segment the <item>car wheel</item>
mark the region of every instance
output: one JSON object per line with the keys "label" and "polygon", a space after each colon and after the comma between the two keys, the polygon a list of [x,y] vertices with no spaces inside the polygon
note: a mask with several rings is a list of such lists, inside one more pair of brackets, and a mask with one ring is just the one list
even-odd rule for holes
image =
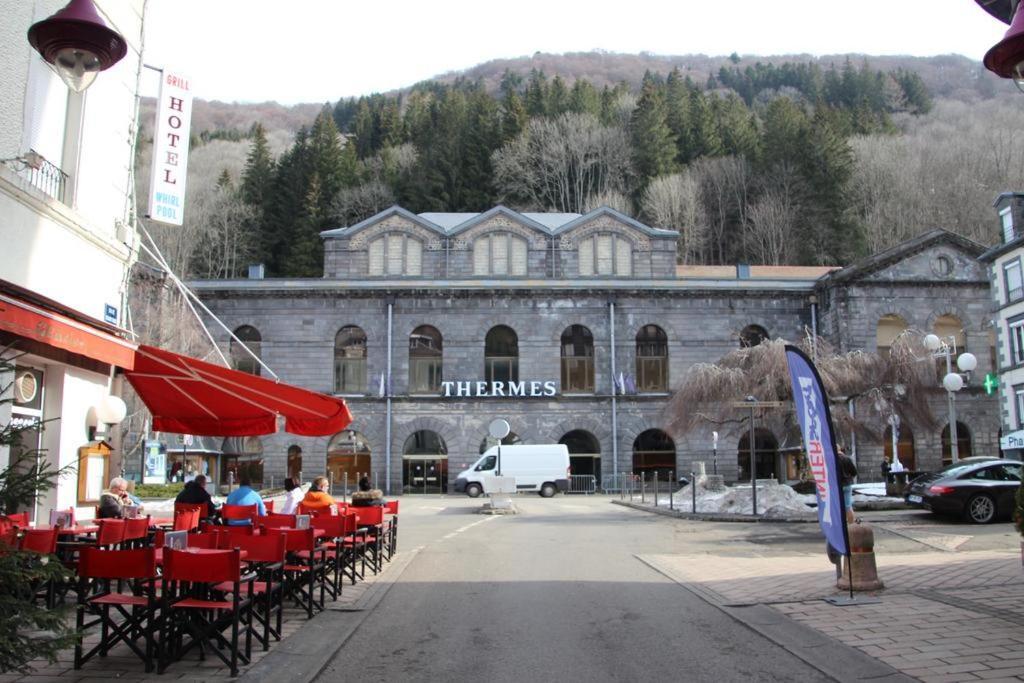
{"label": "car wheel", "polygon": [[540,497],[550,498],[554,496],[557,490],[554,484],[550,483],[546,483],[541,486],[540,492]]}
{"label": "car wheel", "polygon": [[994,499],[985,494],[977,494],[969,499],[967,504],[966,511],[967,519],[973,523],[980,524],[986,524],[991,522],[995,519],[996,513],[996,505]]}
{"label": "car wheel", "polygon": [[477,483],[472,483],[467,485],[466,489],[466,493],[469,497],[473,498],[477,498],[483,493],[482,486]]}

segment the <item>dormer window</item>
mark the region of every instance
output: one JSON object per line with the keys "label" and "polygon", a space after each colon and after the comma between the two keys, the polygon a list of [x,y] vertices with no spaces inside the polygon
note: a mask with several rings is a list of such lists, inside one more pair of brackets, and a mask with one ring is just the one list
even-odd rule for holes
{"label": "dormer window", "polygon": [[389,233],[369,243],[368,249],[369,275],[410,276],[419,276],[422,272],[422,242],[416,238],[400,233]]}
{"label": "dormer window", "polygon": [[525,239],[510,233],[497,232],[479,237],[473,243],[473,255],[474,275],[502,275],[523,276],[527,275],[528,259],[528,245]]}
{"label": "dormer window", "polygon": [[1003,234],[1003,239],[1004,243],[1010,243],[1014,238],[1014,230],[1012,208],[1010,207],[1006,207],[1000,211],[1000,216]]}
{"label": "dormer window", "polygon": [[630,242],[621,236],[610,234],[598,234],[580,241],[578,251],[579,264],[578,268],[580,276],[606,275],[623,276],[630,276],[632,269],[632,246]]}

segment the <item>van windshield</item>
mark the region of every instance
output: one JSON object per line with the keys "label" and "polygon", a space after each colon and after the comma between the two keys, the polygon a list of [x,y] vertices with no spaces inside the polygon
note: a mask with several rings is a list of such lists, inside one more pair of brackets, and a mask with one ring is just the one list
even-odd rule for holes
{"label": "van windshield", "polygon": [[483,471],[494,470],[496,463],[496,455],[489,455],[484,458],[474,469],[474,471]]}

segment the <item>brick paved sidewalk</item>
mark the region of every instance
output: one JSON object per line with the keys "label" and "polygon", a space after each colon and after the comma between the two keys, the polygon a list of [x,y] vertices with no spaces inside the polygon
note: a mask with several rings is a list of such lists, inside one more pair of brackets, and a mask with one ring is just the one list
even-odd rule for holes
{"label": "brick paved sidewalk", "polygon": [[[142,662],[122,643],[112,649],[106,658],[94,657],[79,670],[73,668],[73,650],[61,651],[55,664],[39,661],[35,670],[29,675],[0,675],[0,683],[19,682],[34,683],[108,683],[112,679],[123,681],[189,681],[230,680],[229,671],[213,654],[201,662],[193,651],[181,661],[172,663],[164,674],[146,674]],[[388,569],[400,560],[397,554],[393,563],[384,563],[384,571],[377,576],[368,571],[366,579],[354,585],[346,582],[340,597],[333,603],[327,595],[326,609],[343,611],[357,607],[363,599],[388,573]],[[304,611],[286,604],[283,621],[281,642],[272,642],[269,652],[264,652],[254,639],[252,661],[248,666],[240,667],[240,675],[259,662],[263,657],[286,644],[287,639],[309,622]],[[98,634],[91,634],[85,640],[86,649],[99,642]]]}
{"label": "brick paved sidewalk", "polygon": [[835,588],[834,570],[822,556],[735,557],[713,555],[649,555],[639,558],[717,605],[767,604],[786,616],[813,628],[886,663],[905,674],[926,682],[997,680],[1024,681],[1024,589],[1020,553],[989,551],[965,553],[930,552],[877,556],[878,571],[887,588],[877,593],[882,602],[839,608],[820,598],[843,593]]}

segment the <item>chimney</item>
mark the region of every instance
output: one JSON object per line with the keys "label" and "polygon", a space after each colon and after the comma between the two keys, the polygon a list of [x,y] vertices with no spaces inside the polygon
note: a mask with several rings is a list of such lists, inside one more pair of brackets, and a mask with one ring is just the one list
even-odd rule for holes
{"label": "chimney", "polygon": [[736,264],[736,279],[750,279],[751,272],[749,264]]}
{"label": "chimney", "polygon": [[264,279],[265,275],[265,265],[261,263],[259,264],[250,264],[248,268],[248,279]]}

